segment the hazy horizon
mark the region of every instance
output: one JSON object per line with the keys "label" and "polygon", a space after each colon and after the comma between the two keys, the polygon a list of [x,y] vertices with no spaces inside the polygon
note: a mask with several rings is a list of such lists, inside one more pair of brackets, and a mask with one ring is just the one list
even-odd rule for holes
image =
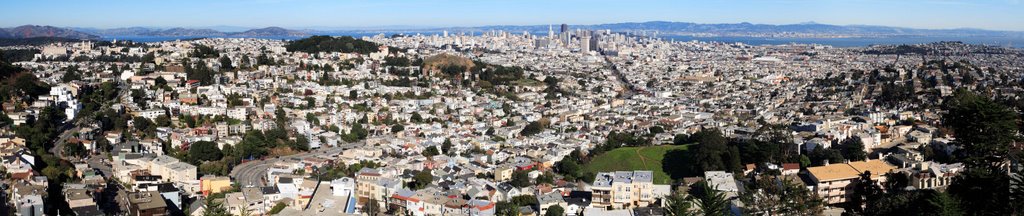
{"label": "hazy horizon", "polygon": [[170,29],[175,28],[198,29],[210,29],[225,32],[241,32],[249,30],[273,27],[278,27],[293,30],[334,31],[386,30],[428,30],[452,28],[474,28],[494,26],[535,26],[552,25],[556,27],[561,24],[566,24],[570,26],[611,24],[628,23],[667,22],[704,24],[708,25],[721,24],[731,24],[748,23],[758,25],[787,25],[810,24],[817,24],[841,26],[872,26],[902,28],[929,30],[941,30],[974,29],[992,31],[1024,32],[1024,30],[1008,30],[977,28],[971,27],[949,28],[922,28],[901,26],[862,24],[838,24],[809,21],[794,23],[781,23],[777,24],[767,23],[745,22],[717,23],[705,23],[686,21],[654,20],[647,21],[617,22],[586,24],[560,23],[546,23],[532,24],[510,25],[489,25],[461,26],[397,25],[363,26],[258,26],[248,26],[218,25],[214,24],[202,26],[161,26],[143,25],[127,26],[105,27],[81,26],[68,26],[46,25],[31,23],[9,26],[0,26],[0,28],[11,28],[28,25],[45,26],[52,26],[61,28],[94,29],[104,30],[109,29],[141,28],[152,29]]}
{"label": "hazy horizon", "polygon": [[572,0],[550,2],[537,0],[513,1],[464,1],[446,0],[405,1],[392,0],[374,1],[351,0],[347,1],[237,0],[211,1],[138,2],[119,0],[99,3],[79,1],[60,0],[56,1],[21,1],[5,3],[11,12],[0,14],[0,26],[42,25],[103,29],[133,27],[171,28],[176,27],[199,28],[223,27],[244,28],[258,28],[275,26],[292,29],[324,29],[405,27],[428,28],[473,27],[499,25],[541,25],[566,23],[572,25],[586,25],[631,22],[663,21],[711,24],[744,22],[775,25],[811,22],[835,25],[864,25],[898,27],[921,29],[957,29],[964,28],[1006,31],[1024,31],[1024,7],[1019,0],[908,0],[904,1],[858,0],[845,1],[835,0],[736,0],[705,2],[657,0],[629,1],[594,0],[590,1]]}

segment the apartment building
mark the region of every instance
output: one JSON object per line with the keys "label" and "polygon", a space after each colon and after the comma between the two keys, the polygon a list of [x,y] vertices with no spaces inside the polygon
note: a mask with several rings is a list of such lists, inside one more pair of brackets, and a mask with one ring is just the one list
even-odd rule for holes
{"label": "apartment building", "polygon": [[197,178],[197,170],[196,166],[182,162],[175,158],[165,155],[161,155],[152,160],[149,167],[150,172],[154,175],[161,176],[166,181],[182,184],[186,184],[194,182]]}
{"label": "apartment building", "polygon": [[655,198],[653,195],[653,175],[652,171],[619,171],[615,172],[601,172],[596,175],[594,182],[591,188],[593,191],[593,201],[592,203],[594,207],[610,207],[618,209],[639,206],[645,206],[654,202]]}
{"label": "apartment building", "polygon": [[880,160],[870,160],[868,161],[861,161],[839,164],[833,164],[822,166],[807,168],[807,173],[812,182],[810,185],[819,196],[828,204],[846,203],[853,194],[853,190],[859,180],[861,174],[867,172],[871,172],[871,179],[881,184],[886,181],[885,174],[897,168]]}

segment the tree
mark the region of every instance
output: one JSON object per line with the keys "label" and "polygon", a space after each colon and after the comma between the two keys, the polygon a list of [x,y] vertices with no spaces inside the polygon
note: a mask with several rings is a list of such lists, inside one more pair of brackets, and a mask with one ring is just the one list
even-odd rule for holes
{"label": "tree", "polygon": [[133,119],[133,123],[134,127],[140,131],[145,131],[149,130],[149,128],[153,126],[152,122],[145,118],[140,116],[138,116]]}
{"label": "tree", "polygon": [[860,138],[856,137],[852,137],[843,141],[841,145],[840,151],[845,159],[853,161],[862,161],[867,158],[867,154],[864,150],[865,148],[863,143]]}
{"label": "tree", "polygon": [[223,155],[221,151],[218,147],[216,143],[211,142],[207,141],[199,141],[194,143],[189,146],[189,156],[193,162],[199,162],[212,161],[221,159]]}
{"label": "tree", "polygon": [[564,210],[561,206],[557,205],[554,205],[550,207],[549,206],[545,214],[545,216],[561,216],[565,214]]}
{"label": "tree", "polygon": [[959,202],[956,198],[951,196],[947,193],[941,192],[935,192],[933,196],[927,200],[928,205],[926,209],[931,211],[926,214],[930,215],[941,216],[959,216],[964,215],[964,212],[960,209]]}
{"label": "tree", "polygon": [[727,199],[726,199],[724,194],[711,187],[708,183],[702,181],[701,186],[702,184],[701,194],[697,196],[697,200],[696,204],[700,209],[700,215],[709,216],[721,216],[728,215],[730,211],[728,210],[729,204]]}
{"label": "tree", "polygon": [[288,205],[283,202],[279,202],[278,203],[277,202],[267,214],[274,215],[279,213],[284,210],[283,209],[287,207],[287,206]]}
{"label": "tree", "polygon": [[816,166],[820,166],[824,165],[826,161],[833,163],[845,161],[845,159],[841,151],[835,148],[831,148],[827,149],[819,147],[807,153],[807,155],[812,165]]}
{"label": "tree", "polygon": [[696,215],[692,209],[692,204],[689,196],[684,189],[676,189],[668,196],[664,197],[665,205],[666,215],[671,216],[687,216]]}
{"label": "tree", "polygon": [[518,170],[514,171],[512,176],[510,180],[509,179],[509,184],[516,187],[526,187],[531,185],[529,177],[527,171],[521,170]]}
{"label": "tree", "polygon": [[513,197],[510,201],[510,202],[516,206],[534,206],[539,204],[539,202],[537,198],[533,195],[521,195]]}
{"label": "tree", "polygon": [[83,157],[87,155],[88,153],[83,144],[79,142],[74,142],[70,143],[66,143],[64,146],[63,153],[66,156]]}
{"label": "tree", "polygon": [[421,152],[422,155],[427,157],[431,157],[441,154],[436,146],[431,146],[429,147],[428,147]]}
{"label": "tree", "polygon": [[167,80],[161,76],[157,76],[157,77],[154,81],[154,86],[158,88],[162,88],[167,87]]}
{"label": "tree", "polygon": [[553,184],[555,179],[554,174],[549,172],[545,172],[544,174],[540,175],[536,178],[536,183],[539,184]]}
{"label": "tree", "polygon": [[580,177],[582,171],[581,167],[576,160],[568,157],[566,157],[559,161],[556,165],[556,170],[558,173],[563,175],[566,180],[574,180]]}
{"label": "tree", "polygon": [[790,181],[799,179],[789,179],[778,176],[763,174],[754,179],[753,184],[747,184],[748,188],[740,194],[740,200],[745,204],[743,208],[745,212],[755,215],[777,214],[780,215],[820,215],[824,208],[824,203],[819,196],[806,188]]}
{"label": "tree", "polygon": [[222,69],[232,70],[234,67],[232,63],[232,61],[229,57],[225,55],[226,56],[221,56],[219,59],[220,64]]}
{"label": "tree", "polygon": [[81,75],[80,75],[77,67],[75,66],[71,66],[73,67],[68,67],[61,79],[61,81],[66,83],[69,82],[74,81],[78,81],[82,79]]}
{"label": "tree", "polygon": [[423,121],[423,120],[422,116],[417,112],[415,112],[411,115],[410,120],[417,123],[419,123]]}
{"label": "tree", "polygon": [[411,183],[410,181],[410,188],[414,190],[419,190],[424,188],[429,185],[430,185],[433,180],[433,175],[432,175],[430,170],[425,169],[415,174]]}
{"label": "tree", "polygon": [[965,90],[960,89],[944,104],[948,111],[943,117],[943,123],[952,129],[957,138],[955,142],[961,144],[963,148],[960,153],[964,158],[965,165],[969,167],[984,167],[998,166],[1008,154],[1010,144],[1016,139],[1018,115],[1003,105]]}
{"label": "tree", "polygon": [[155,120],[155,124],[160,127],[167,127],[171,126],[171,122],[167,115],[159,115]]}
{"label": "tree", "polygon": [[358,140],[360,140],[365,139],[368,135],[368,131],[364,129],[361,123],[354,123],[350,131],[350,133],[355,135]]}
{"label": "tree", "polygon": [[292,41],[285,45],[288,52],[294,52],[299,51],[309,53],[329,52],[358,53],[366,55],[370,53],[379,51],[379,46],[378,44],[349,36],[335,37],[323,35],[319,35]]}
{"label": "tree", "polygon": [[380,214],[381,214],[381,209],[378,202],[376,198],[370,198],[368,202],[364,205],[362,211],[367,214],[371,216],[376,216]]}
{"label": "tree", "polygon": [[1010,177],[1001,169],[992,169],[979,167],[975,168],[967,167],[965,171],[955,178],[952,184],[948,187],[947,192],[957,197],[965,213],[969,215],[1008,215],[1012,206],[1019,206],[1020,204],[1007,205],[1010,201]]}
{"label": "tree", "polygon": [[217,50],[212,47],[200,44],[194,44],[195,46],[193,50],[189,53],[189,56],[193,57],[204,58],[213,58],[219,56],[220,54]]}
{"label": "tree", "polygon": [[852,209],[856,212],[864,212],[863,206],[874,201],[879,199],[883,192],[881,187],[872,179],[872,175],[870,171],[866,171],[861,174],[857,182],[854,187],[854,195],[850,199],[850,205]]}
{"label": "tree", "polygon": [[446,138],[444,142],[442,143],[441,147],[441,151],[445,154],[450,155],[454,155],[454,152],[452,152],[453,145],[451,141],[449,141],[451,140]]}
{"label": "tree", "polygon": [[292,144],[291,148],[296,149],[294,150],[308,151],[310,147],[309,142],[309,138],[301,135],[296,137],[296,139]]}
{"label": "tree", "polygon": [[661,126],[652,126],[647,130],[652,134],[657,134],[664,133],[665,131],[665,129]]}
{"label": "tree", "polygon": [[726,139],[717,129],[704,129],[690,136],[699,144],[693,146],[692,150],[686,152],[692,155],[685,158],[690,159],[691,168],[689,172],[696,173],[702,173],[711,170],[731,170],[740,169],[740,167],[729,167],[736,165],[731,157],[730,148],[727,146]]}
{"label": "tree", "polygon": [[500,216],[519,216],[520,214],[518,210],[518,206],[510,202],[505,201],[501,201],[496,204],[495,213],[495,215]]}
{"label": "tree", "polygon": [[961,149],[954,153],[955,159],[964,163],[966,170],[960,174],[948,188],[949,193],[959,199],[965,213],[971,215],[1007,215],[1021,204],[1009,205],[1011,197],[1010,177],[1004,168],[1005,162],[1009,156],[1010,145],[1018,139],[1019,128],[1017,124],[1019,116],[1012,110],[986,97],[980,96],[961,88],[944,105],[947,111],[943,118],[943,124],[951,129]]}
{"label": "tree", "polygon": [[522,130],[520,133],[523,136],[531,136],[537,134],[538,134],[544,130],[544,127],[539,123],[541,122],[534,121],[536,122],[531,122],[526,125]]}
{"label": "tree", "polygon": [[403,126],[399,124],[392,125],[391,132],[396,133],[398,133],[404,130],[404,126]]}
{"label": "tree", "polygon": [[141,62],[144,63],[150,63],[155,62],[155,54],[152,52],[148,52],[142,57]]}
{"label": "tree", "polygon": [[231,214],[227,212],[227,209],[223,205],[222,201],[218,201],[214,200],[211,196],[204,199],[205,208],[203,212],[203,216],[231,216]]}
{"label": "tree", "polygon": [[228,172],[228,168],[224,161],[219,160],[215,161],[202,162],[198,168],[200,174],[226,175]]}
{"label": "tree", "polygon": [[684,134],[676,134],[673,138],[673,145],[681,145],[688,144],[690,141],[691,143],[690,138],[688,135]]}

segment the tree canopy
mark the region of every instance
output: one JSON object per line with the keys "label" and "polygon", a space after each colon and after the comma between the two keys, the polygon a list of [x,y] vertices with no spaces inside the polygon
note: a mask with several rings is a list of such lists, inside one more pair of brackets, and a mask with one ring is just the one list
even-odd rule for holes
{"label": "tree canopy", "polygon": [[189,156],[192,161],[199,163],[203,162],[208,161],[220,160],[223,156],[221,151],[218,147],[216,143],[211,142],[207,141],[197,141],[199,142],[192,143],[189,148]]}
{"label": "tree canopy", "polygon": [[309,53],[328,52],[338,52],[367,54],[379,51],[379,46],[378,44],[349,36],[334,37],[321,35],[319,36],[314,36],[289,42],[285,47],[290,52],[305,52]]}

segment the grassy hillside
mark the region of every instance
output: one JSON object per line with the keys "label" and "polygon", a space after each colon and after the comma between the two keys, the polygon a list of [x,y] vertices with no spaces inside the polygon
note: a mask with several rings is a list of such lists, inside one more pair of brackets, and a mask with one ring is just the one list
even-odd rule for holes
{"label": "grassy hillside", "polygon": [[[433,56],[427,57],[423,59],[423,69],[427,71],[441,71],[450,74],[454,74],[458,72],[463,72],[470,69],[474,67],[474,64],[472,60],[464,57],[454,55],[446,54],[439,54]],[[452,71],[443,71],[445,70],[454,70]],[[461,71],[455,71],[457,67],[457,69]]]}
{"label": "grassy hillside", "polygon": [[594,172],[624,171],[641,170],[650,170],[654,172],[654,184],[670,184],[672,181],[670,175],[663,170],[663,161],[667,152],[674,150],[687,150],[688,146],[684,145],[677,146],[671,145],[666,145],[662,146],[638,147],[625,147],[606,152],[593,158],[589,164],[585,167],[585,171]]}

